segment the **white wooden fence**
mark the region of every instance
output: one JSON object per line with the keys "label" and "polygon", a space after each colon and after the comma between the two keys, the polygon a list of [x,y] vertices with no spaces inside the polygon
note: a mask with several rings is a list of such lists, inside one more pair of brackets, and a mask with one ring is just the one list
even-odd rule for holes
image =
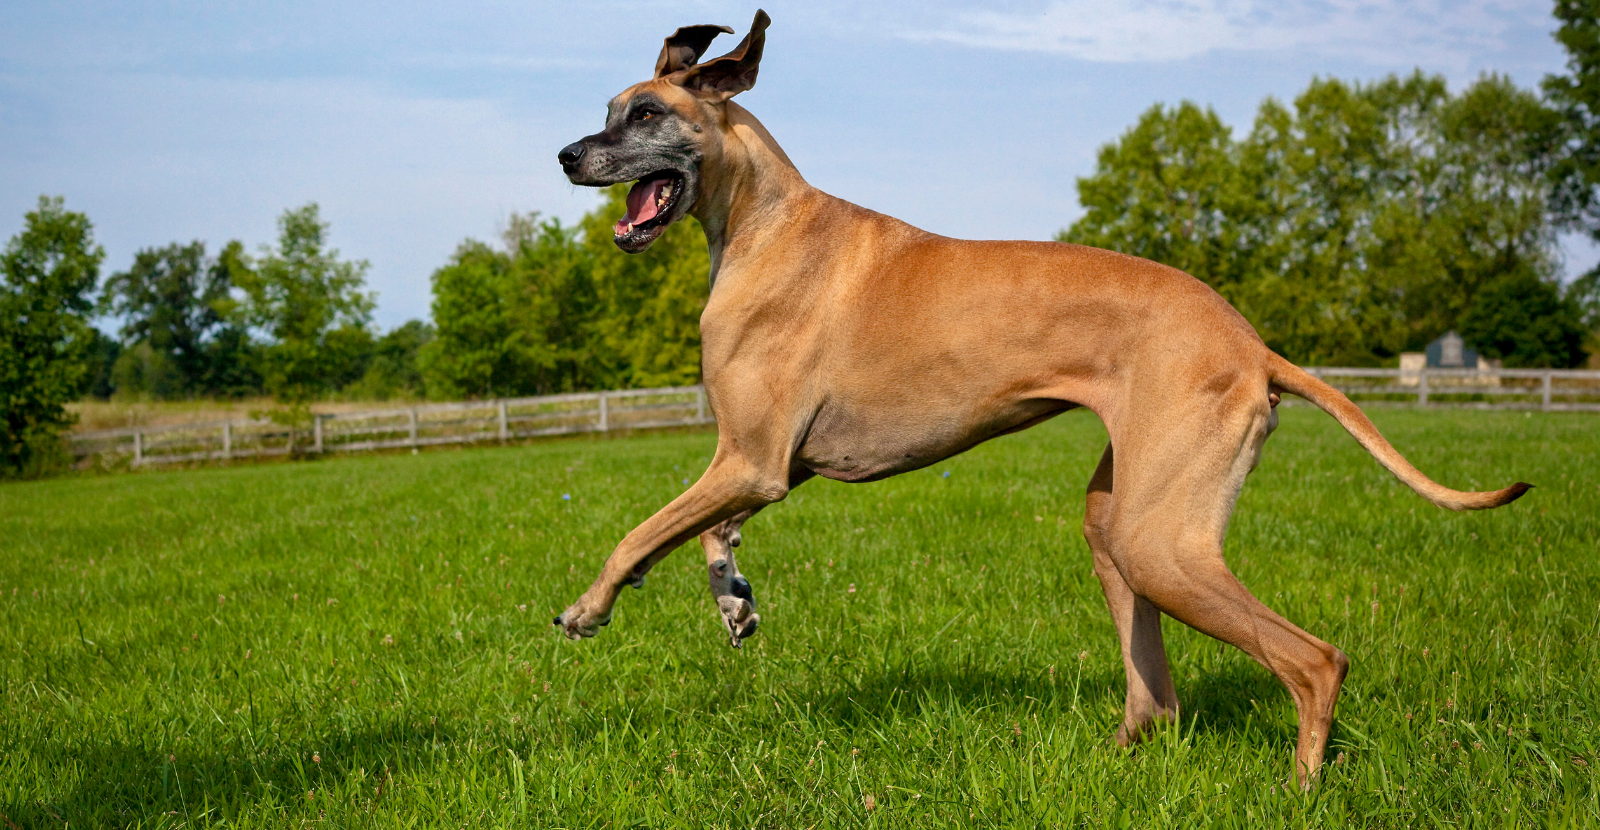
{"label": "white wooden fence", "polygon": [[[125,459],[132,466],[309,453],[343,452],[491,441],[502,442],[529,437],[706,424],[713,423],[701,386],[596,392],[484,401],[429,404],[359,412],[314,415],[309,425],[293,427],[268,420],[236,420],[190,425],[124,428],[70,436],[76,458],[99,457],[102,463],[116,464]],[[1456,406],[1600,412],[1600,371],[1554,370],[1420,370],[1308,367],[1310,371],[1360,401],[1390,400],[1426,406]]]}
{"label": "white wooden fence", "polygon": [[1447,406],[1492,409],[1534,409],[1546,411],[1600,411],[1600,371],[1536,369],[1426,369],[1414,370],[1366,368],[1306,367],[1308,372],[1318,376],[1358,401],[1387,400],[1412,403],[1422,406]]}
{"label": "white wooden fence", "polygon": [[314,414],[308,424],[293,426],[263,419],[233,420],[199,424],[125,428],[71,435],[74,455],[78,460],[98,456],[102,464],[119,464],[125,459],[132,466],[194,462],[266,456],[405,448],[489,441],[501,442],[531,437],[706,424],[712,422],[702,386],[563,394],[539,397],[429,404],[347,413]]}

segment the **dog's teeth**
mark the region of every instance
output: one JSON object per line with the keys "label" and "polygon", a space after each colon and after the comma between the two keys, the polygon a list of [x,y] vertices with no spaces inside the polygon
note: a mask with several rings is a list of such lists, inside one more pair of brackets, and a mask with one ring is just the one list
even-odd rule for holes
{"label": "dog's teeth", "polygon": [[631,222],[627,224],[627,229],[624,233],[631,233],[635,225]]}

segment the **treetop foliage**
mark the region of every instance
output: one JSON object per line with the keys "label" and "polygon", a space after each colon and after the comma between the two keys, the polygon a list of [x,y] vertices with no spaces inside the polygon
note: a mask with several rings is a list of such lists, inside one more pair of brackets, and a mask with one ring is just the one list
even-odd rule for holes
{"label": "treetop foliage", "polygon": [[[1214,113],[1190,103],[1151,107],[1121,139],[1101,149],[1095,174],[1078,180],[1085,215],[1057,238],[1142,256],[1186,271],[1216,288],[1251,320],[1269,347],[1302,364],[1379,365],[1461,325],[1483,287],[1499,279],[1512,286],[1555,285],[1558,261],[1551,210],[1551,173],[1564,135],[1560,115],[1502,76],[1486,75],[1457,95],[1450,95],[1442,78],[1416,73],[1363,85],[1318,78],[1288,106],[1270,98],[1262,103],[1250,132],[1238,141]],[[1515,348],[1504,355],[1511,365],[1546,360],[1573,366],[1584,354],[1565,346],[1583,328],[1568,302],[1544,310],[1565,317],[1548,327],[1551,341],[1539,349]],[[1501,319],[1480,310],[1474,320]],[[1512,298],[1496,291],[1495,303]]]}
{"label": "treetop foliage", "polygon": [[609,188],[601,205],[572,227],[532,214],[511,216],[498,248],[474,239],[463,242],[448,264],[433,273],[435,339],[420,352],[421,369],[430,397],[488,397],[545,394],[585,389],[688,385],[699,381],[699,315],[706,301],[709,260],[703,232],[692,218],[671,226],[645,253],[629,256],[614,248],[611,227],[625,212],[626,185]]}

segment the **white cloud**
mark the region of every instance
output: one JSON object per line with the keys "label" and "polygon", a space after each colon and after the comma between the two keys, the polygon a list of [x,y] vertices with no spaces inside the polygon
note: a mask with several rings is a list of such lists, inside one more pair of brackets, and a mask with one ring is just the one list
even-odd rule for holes
{"label": "white cloud", "polygon": [[1459,67],[1477,54],[1505,47],[1505,34],[1532,25],[1549,24],[1549,4],[1540,0],[1486,0],[1398,2],[1389,0],[1052,0],[1042,10],[1023,12],[987,11],[951,11],[937,28],[907,31],[902,36],[915,40],[938,40],[982,48],[1050,52],[1098,62],[1171,61],[1222,51],[1267,52],[1309,51],[1383,63],[1401,61],[1444,67]]}

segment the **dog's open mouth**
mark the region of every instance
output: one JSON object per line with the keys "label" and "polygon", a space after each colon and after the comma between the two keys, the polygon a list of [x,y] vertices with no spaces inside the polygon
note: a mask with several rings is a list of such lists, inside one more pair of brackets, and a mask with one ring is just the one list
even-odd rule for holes
{"label": "dog's open mouth", "polygon": [[623,251],[640,252],[663,233],[680,198],[684,185],[683,177],[672,171],[661,171],[641,179],[631,188],[626,198],[626,213],[614,226],[614,241]]}

